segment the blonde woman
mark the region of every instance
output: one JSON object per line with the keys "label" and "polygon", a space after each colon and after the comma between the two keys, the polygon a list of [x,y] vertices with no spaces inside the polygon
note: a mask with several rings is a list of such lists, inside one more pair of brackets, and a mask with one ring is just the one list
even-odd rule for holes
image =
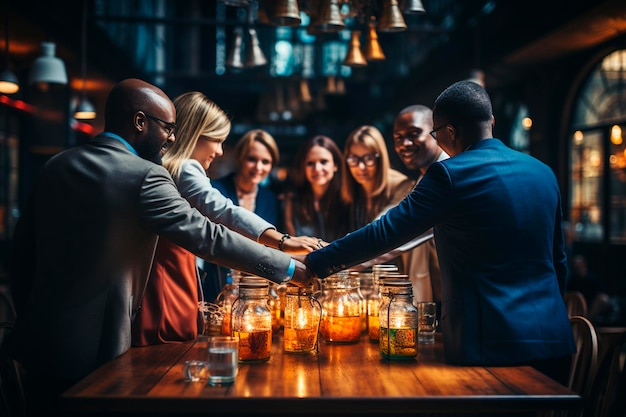
{"label": "blonde woman", "polygon": [[[213,188],[206,172],[213,160],[223,154],[222,145],[230,132],[231,122],[225,112],[200,92],[187,92],[174,99],[177,117],[176,139],[163,157],[163,164],[172,175],[181,194],[190,204],[212,220],[225,226],[260,243],[291,253],[307,253],[320,245],[319,240],[311,237],[291,237],[276,230],[273,225],[247,210],[237,206]],[[198,302],[203,296],[196,267],[196,257],[171,241],[161,238],[158,243],[150,276],[141,308],[133,324],[133,345],[138,346],[192,340],[198,335]]]}
{"label": "blonde woman", "polygon": [[408,177],[403,174],[391,168],[387,148],[382,134],[375,126],[363,125],[352,131],[345,142],[343,156],[349,173],[343,176],[342,189],[342,199],[350,208],[350,226],[352,230],[362,227],[376,218],[390,207],[397,204],[409,192],[405,190],[399,191],[399,187],[406,187]]}

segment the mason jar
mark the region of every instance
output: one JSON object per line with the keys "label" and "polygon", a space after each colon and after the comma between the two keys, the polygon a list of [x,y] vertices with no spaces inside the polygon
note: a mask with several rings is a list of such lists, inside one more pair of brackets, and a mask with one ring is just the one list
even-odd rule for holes
{"label": "mason jar", "polygon": [[270,359],[272,336],[272,313],[268,305],[269,283],[256,280],[239,283],[239,297],[233,302],[231,318],[232,335],[239,338],[239,362],[262,362]]}
{"label": "mason jar", "polygon": [[320,326],[320,335],[326,342],[343,343],[353,343],[359,341],[361,333],[361,306],[357,283],[347,274],[336,274],[324,279],[322,287],[322,295],[320,301],[322,308],[322,314]]}
{"label": "mason jar", "polygon": [[284,327],[283,348],[285,352],[296,353],[303,353],[317,351],[318,332],[320,324],[321,314],[321,303],[313,296],[313,287],[296,287],[290,286],[286,289],[285,302]]}
{"label": "mason jar", "polygon": [[217,295],[216,300],[217,305],[219,306],[222,312],[221,334],[227,336],[232,336],[231,321],[231,316],[232,304],[239,296],[239,281],[241,277],[241,272],[231,270],[227,275],[225,284],[221,292]]}
{"label": "mason jar", "polygon": [[381,302],[379,308],[379,324],[380,328],[379,343],[381,356],[388,359],[409,359],[417,356],[417,342],[418,314],[417,309],[413,304],[413,294],[411,282],[407,279],[395,279],[389,278],[381,281]]}

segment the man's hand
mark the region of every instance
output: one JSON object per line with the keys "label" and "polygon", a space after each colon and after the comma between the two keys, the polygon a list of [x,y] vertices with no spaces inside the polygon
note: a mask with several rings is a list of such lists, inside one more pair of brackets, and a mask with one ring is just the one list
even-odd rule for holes
{"label": "man's hand", "polygon": [[314,279],[314,275],[312,271],[308,268],[304,262],[305,256],[303,255],[294,255],[291,257],[295,260],[296,266],[293,276],[289,283],[302,287],[310,286]]}

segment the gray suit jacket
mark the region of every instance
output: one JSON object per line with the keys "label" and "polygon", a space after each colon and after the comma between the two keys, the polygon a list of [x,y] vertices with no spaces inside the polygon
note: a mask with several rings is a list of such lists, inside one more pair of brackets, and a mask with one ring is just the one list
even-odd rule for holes
{"label": "gray suit jacket", "polygon": [[131,153],[120,140],[101,135],[86,145],[70,149],[53,157],[43,169],[31,197],[16,226],[11,264],[12,288],[18,315],[10,343],[12,353],[27,369],[69,379],[82,377],[103,363],[125,352],[131,345],[131,319],[141,301],[158,235],[162,235],[171,241],[208,260],[279,282],[285,277],[291,257],[279,251],[261,246],[249,239],[220,225],[211,222],[181,197],[169,173],[161,166],[145,160]]}

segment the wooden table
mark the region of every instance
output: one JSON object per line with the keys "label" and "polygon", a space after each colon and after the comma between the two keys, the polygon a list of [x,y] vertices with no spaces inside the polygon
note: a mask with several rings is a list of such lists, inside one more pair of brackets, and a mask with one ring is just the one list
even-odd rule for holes
{"label": "wooden table", "polygon": [[134,348],[98,369],[64,394],[62,400],[63,409],[73,415],[177,415],[192,414],[241,416],[248,415],[374,415],[459,414],[464,413],[485,414],[522,413],[533,415],[547,410],[576,409],[582,406],[582,398],[530,367],[465,367],[444,365],[441,340],[438,333],[435,345],[419,345],[418,358],[407,361],[388,361],[380,357],[377,343],[372,343],[364,335],[358,344],[341,345],[320,343],[319,354],[302,355],[282,353],[282,335],[274,339],[270,361],[264,363],[240,364],[237,379],[232,386],[209,386],[206,381],[188,382],[183,378],[182,365],[185,360],[204,357],[205,341]]}

